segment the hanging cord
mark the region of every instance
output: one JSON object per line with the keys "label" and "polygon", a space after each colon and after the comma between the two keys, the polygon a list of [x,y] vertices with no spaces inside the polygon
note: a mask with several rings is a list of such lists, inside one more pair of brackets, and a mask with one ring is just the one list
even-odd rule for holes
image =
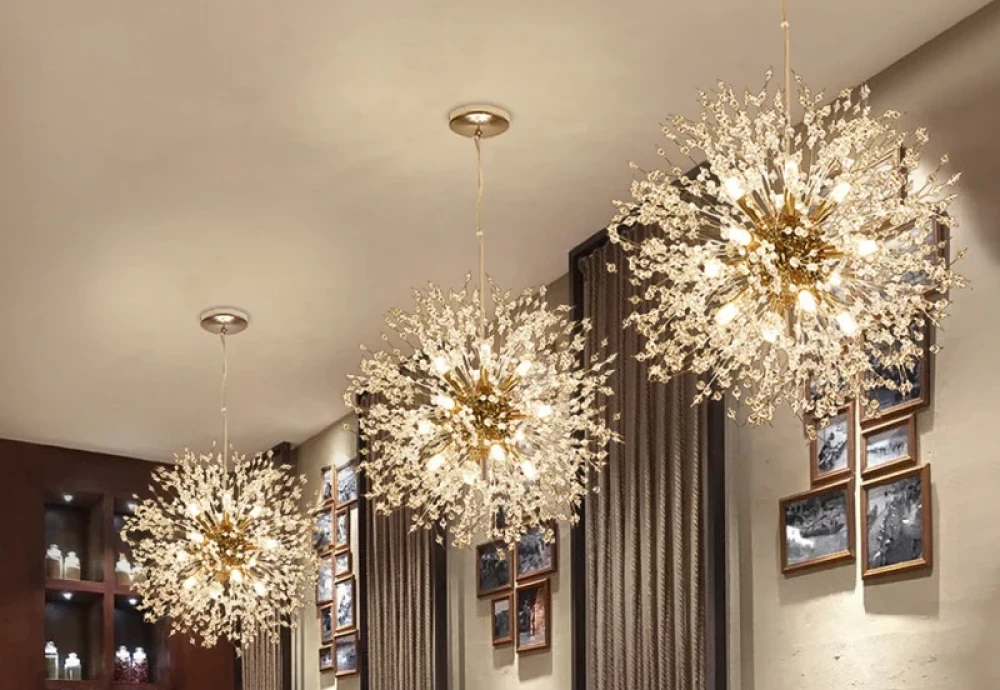
{"label": "hanging cord", "polygon": [[476,216],[476,231],[479,248],[479,287],[480,317],[479,332],[480,342],[485,341],[486,311],[485,301],[486,297],[485,284],[485,260],[484,237],[482,222],[483,176],[483,171],[481,151],[481,139],[482,133],[481,128],[477,128],[474,138],[477,157],[477,193]]}
{"label": "hanging cord", "polygon": [[787,16],[788,15],[787,0],[782,0],[782,19],[781,26],[783,34],[784,48],[785,89],[786,126],[784,139],[786,154],[790,152],[792,120],[791,116],[792,100],[791,94],[792,90],[790,46],[790,27]]}
{"label": "hanging cord", "polygon": [[220,337],[222,349],[222,373],[220,397],[221,397],[221,412],[223,420],[223,450],[222,457],[223,465],[226,466],[229,448],[228,437],[228,420],[226,394],[227,392],[227,359],[226,336],[227,329],[224,325],[220,331]]}

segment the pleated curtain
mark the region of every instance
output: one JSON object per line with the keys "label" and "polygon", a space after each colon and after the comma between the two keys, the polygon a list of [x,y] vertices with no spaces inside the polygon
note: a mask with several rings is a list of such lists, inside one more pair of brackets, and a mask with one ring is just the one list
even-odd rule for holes
{"label": "pleated curtain", "polygon": [[[586,636],[587,688],[594,690],[703,690],[706,686],[706,650],[703,503],[705,479],[705,409],[691,404],[695,392],[693,378],[686,377],[665,385],[648,381],[646,366],[633,358],[643,343],[633,328],[623,329],[622,321],[634,307],[628,299],[644,290],[629,283],[627,263],[620,246],[607,243],[579,259],[583,283],[584,315],[594,323],[589,345],[591,351],[605,338],[611,350],[619,352],[613,384],[615,395],[608,399],[608,417],[619,413],[623,443],[612,445],[607,470],[599,477],[600,492],[586,499]],[[633,239],[639,240],[650,231],[636,227]],[[609,263],[618,267],[614,273],[606,270]]]}

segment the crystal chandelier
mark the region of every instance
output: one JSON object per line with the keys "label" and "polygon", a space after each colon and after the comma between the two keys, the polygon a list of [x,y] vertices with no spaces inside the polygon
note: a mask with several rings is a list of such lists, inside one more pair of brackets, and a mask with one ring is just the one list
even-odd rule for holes
{"label": "crystal chandelier", "polygon": [[162,466],[153,471],[152,498],[138,502],[131,517],[127,517],[121,535],[131,549],[133,562],[142,568],[145,578],[135,583],[147,621],[170,618],[173,631],[199,638],[205,647],[214,646],[219,636],[229,639],[240,652],[255,641],[272,642],[279,627],[294,627],[298,610],[314,585],[318,564],[310,544],[311,522],[298,505],[307,478],[293,475],[287,467],[275,465],[271,451],[248,458],[229,447],[226,396],[227,367],[226,337],[243,331],[249,323],[245,314],[231,309],[207,311],[202,317],[202,327],[220,336],[223,356],[222,387],[223,451],[197,455],[187,448],[172,466]]}
{"label": "crystal chandelier", "polygon": [[[416,308],[410,314],[394,308],[385,319],[400,345],[373,353],[366,349],[360,376],[352,376],[344,400],[358,412],[360,432],[369,447],[361,466],[368,476],[374,507],[384,514],[402,508],[411,510],[413,527],[450,529],[452,545],[467,548],[477,535],[514,544],[527,530],[556,521],[576,522],[575,510],[588,490],[589,471],[599,472],[605,463],[608,444],[619,436],[605,424],[602,397],[612,394],[608,382],[614,356],[593,355],[585,365],[583,352],[590,323],[574,323],[566,306],[551,308],[545,302],[545,289],[527,290],[515,298],[490,281],[491,315],[487,313],[485,261],[482,225],[482,185],[481,139],[503,133],[509,126],[509,114],[491,106],[469,106],[451,112],[451,129],[475,141],[478,168],[477,235],[479,246],[478,290],[469,289],[470,276],[462,290],[445,292],[431,283],[426,291],[415,290]],[[369,403],[361,409],[359,394],[368,394]]]}
{"label": "crystal chandelier", "polygon": [[[661,148],[669,169],[650,173],[632,183],[632,202],[616,202],[619,211],[609,227],[610,238],[628,253],[632,283],[647,286],[639,308],[625,320],[646,338],[640,359],[650,362],[650,377],[664,382],[687,370],[701,376],[696,401],[731,399],[729,416],[736,419],[740,401],[747,407],[746,422],[757,425],[767,423],[782,402],[808,421],[810,434],[852,399],[867,400],[872,389],[884,388],[909,393],[909,379],[924,354],[926,324],[938,325],[947,312],[949,289],[966,285],[963,278],[952,271],[933,232],[954,197],[951,191],[959,176],[938,180],[942,164],[921,182],[916,182],[926,131],[898,132],[894,128],[899,112],[872,115],[868,87],[845,91],[827,105],[796,76],[799,103],[804,112],[801,127],[792,126],[788,9],[782,0],[782,24],[785,48],[785,89],[769,95],[770,71],[761,92],[742,97],[721,81],[716,92],[701,92],[702,117],[695,121],[672,115],[661,131],[684,158],[705,163],[687,175]],[[643,242],[634,242],[620,229],[638,223],[659,229]],[[866,413],[877,414],[877,402],[867,401]]]}

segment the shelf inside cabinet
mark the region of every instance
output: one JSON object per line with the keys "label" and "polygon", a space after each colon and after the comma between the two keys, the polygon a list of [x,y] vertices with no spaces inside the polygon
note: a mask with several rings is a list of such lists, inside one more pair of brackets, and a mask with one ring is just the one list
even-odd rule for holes
{"label": "shelf inside cabinet", "polygon": [[[91,681],[103,678],[105,669],[104,656],[104,597],[93,593],[86,597],[82,596],[66,600],[61,597],[45,602],[45,639],[54,643],[59,653],[60,675],[63,675],[65,661],[70,653],[75,653],[81,661],[83,681]],[[49,681],[68,685],[58,687],[70,687],[87,688],[87,685],[79,685],[82,681],[58,680]],[[52,592],[58,596],[59,592]]]}
{"label": "shelf inside cabinet", "polygon": [[100,598],[104,591],[104,583],[100,582],[67,580],[47,580],[45,587],[46,602],[89,602]]}
{"label": "shelf inside cabinet", "polygon": [[147,682],[138,684],[121,681],[114,681],[114,687],[121,690],[130,689],[152,688],[166,676],[168,626],[166,622],[151,623],[145,620],[144,613],[137,608],[140,601],[138,596],[116,595],[115,600],[113,628],[114,650],[124,647],[133,655],[137,648],[143,648],[147,658],[148,677]]}
{"label": "shelf inside cabinet", "polygon": [[45,690],[103,690],[105,683],[101,680],[60,680],[50,679],[45,681]]}
{"label": "shelf inside cabinet", "polygon": [[[44,511],[45,548],[56,544],[64,558],[73,551],[79,559],[82,579],[92,581],[104,581],[105,547],[105,526],[104,501],[101,495],[59,491],[46,493]],[[61,579],[61,573],[48,570],[49,563],[46,558],[47,576],[51,579]],[[38,558],[47,555],[43,550]]]}

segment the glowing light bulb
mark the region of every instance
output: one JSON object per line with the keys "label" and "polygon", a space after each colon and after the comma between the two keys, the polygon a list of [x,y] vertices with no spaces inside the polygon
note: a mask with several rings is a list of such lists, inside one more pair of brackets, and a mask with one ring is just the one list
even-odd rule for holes
{"label": "glowing light bulb", "polygon": [[498,444],[493,444],[490,449],[490,456],[494,461],[501,462],[505,461],[507,456],[506,452],[502,445]]}
{"label": "glowing light bulb", "polygon": [[839,204],[844,201],[851,190],[851,184],[847,182],[839,182],[833,189],[830,194],[830,198],[836,203]]}
{"label": "glowing light bulb", "polygon": [[803,289],[799,291],[797,299],[799,307],[808,312],[813,313],[817,311],[817,303],[815,297],[812,292],[806,289]]}
{"label": "glowing light bulb", "polygon": [[202,544],[205,540],[204,536],[198,532],[193,531],[189,532],[187,536],[190,541],[197,544]]}
{"label": "glowing light bulb", "polygon": [[745,191],[740,181],[735,177],[731,177],[725,181],[725,188],[728,195],[734,200],[738,200],[745,196]]}
{"label": "glowing light bulb", "polygon": [[201,513],[201,508],[198,502],[194,501],[187,506],[187,510],[189,514],[193,517],[195,517]]}
{"label": "glowing light bulb", "polygon": [[720,325],[726,326],[739,314],[739,309],[733,302],[728,302],[719,309],[715,316],[715,321]]}
{"label": "glowing light bulb", "polygon": [[262,509],[260,505],[255,505],[250,512],[250,516],[253,520],[259,518],[262,513]]}
{"label": "glowing light bulb", "polygon": [[532,461],[526,459],[520,463],[520,468],[525,477],[529,480],[533,480],[537,478],[538,474],[538,470]]}
{"label": "glowing light bulb", "polygon": [[425,419],[421,419],[418,423],[417,428],[418,432],[422,435],[427,435],[433,432],[434,427],[433,423]]}
{"label": "glowing light bulb", "polygon": [[441,408],[446,410],[450,410],[454,409],[455,405],[455,401],[451,398],[447,396],[441,395],[437,395],[432,398],[432,402],[437,406]]}
{"label": "glowing light bulb", "polygon": [[780,334],[779,330],[772,325],[764,324],[761,328],[761,333],[764,340],[772,344],[776,342]]}
{"label": "glowing light bulb", "polygon": [[262,582],[258,581],[253,584],[254,590],[258,596],[262,596],[266,595],[268,590],[266,586]]}
{"label": "glowing light bulb", "polygon": [[128,502],[126,505],[126,509],[130,512],[134,512],[137,506],[138,505],[134,502]]}
{"label": "glowing light bulb", "polygon": [[720,276],[722,272],[723,265],[721,261],[717,259],[710,259],[704,263],[704,272],[707,278],[716,278]]}
{"label": "glowing light bulb", "polygon": [[241,570],[235,568],[230,571],[229,577],[230,581],[236,584],[241,584],[243,581],[243,574]]}
{"label": "glowing light bulb", "polygon": [[263,545],[264,549],[268,550],[272,550],[277,548],[278,544],[277,540],[273,538],[268,538],[263,541]]}
{"label": "glowing light bulb", "polygon": [[231,511],[233,504],[233,495],[229,492],[224,492],[222,499],[222,503],[224,511]]}
{"label": "glowing light bulb", "polygon": [[128,603],[132,606],[136,606],[138,603],[138,599],[133,597],[128,599]]}
{"label": "glowing light bulb", "polygon": [[71,494],[64,494],[63,497],[64,502],[69,503],[70,503],[74,500],[74,496]]}
{"label": "glowing light bulb", "polygon": [[449,372],[452,368],[450,364],[447,359],[442,356],[437,356],[433,361],[433,365],[438,374],[443,375]]}
{"label": "glowing light bulb", "polygon": [[428,461],[426,465],[427,470],[431,472],[435,472],[442,468],[445,463],[445,457],[439,453],[432,456]]}
{"label": "glowing light bulb", "polygon": [[526,375],[530,370],[532,366],[532,362],[528,360],[522,360],[517,366],[515,370],[516,374],[522,377]]}
{"label": "glowing light bulb", "polygon": [[476,463],[469,461],[463,465],[462,472],[462,477],[465,484],[470,485],[474,485],[480,474],[480,468]]}
{"label": "glowing light bulb", "polygon": [[482,343],[479,348],[479,353],[480,361],[488,360],[492,355],[492,349],[490,343]]}
{"label": "glowing light bulb", "polygon": [[872,255],[878,251],[878,244],[875,240],[868,238],[863,238],[858,243],[858,252],[860,256],[865,257]]}
{"label": "glowing light bulb", "polygon": [[181,550],[177,552],[175,557],[178,562],[183,563],[188,561],[189,555],[185,550]]}
{"label": "glowing light bulb", "polygon": [[796,161],[792,160],[786,160],[784,164],[784,180],[786,185],[790,182],[796,182],[799,177],[799,167]]}
{"label": "glowing light bulb", "polygon": [[518,428],[515,432],[513,438],[514,442],[518,443],[522,443],[526,437],[523,428]]}
{"label": "glowing light bulb", "polygon": [[65,600],[72,600],[73,596],[73,593],[68,591],[63,593],[63,596]]}
{"label": "glowing light bulb", "polygon": [[837,322],[840,328],[845,335],[850,336],[854,335],[858,329],[857,323],[853,315],[845,311],[838,314],[836,317]]}
{"label": "glowing light bulb", "polygon": [[728,228],[727,236],[730,241],[740,246],[747,246],[752,243],[753,238],[752,234],[744,228],[736,226],[732,226]]}
{"label": "glowing light bulb", "polygon": [[194,588],[197,583],[197,579],[193,576],[186,579],[183,583],[183,589],[188,590]]}
{"label": "glowing light bulb", "polygon": [[211,598],[216,600],[220,598],[224,592],[222,585],[217,582],[213,582],[210,586],[208,591]]}
{"label": "glowing light bulb", "polygon": [[543,419],[551,415],[553,411],[552,407],[550,405],[543,403],[539,403],[536,408],[536,416]]}
{"label": "glowing light bulb", "polygon": [[842,279],[841,275],[838,271],[834,271],[829,277],[827,282],[830,287],[839,287],[842,283]]}

